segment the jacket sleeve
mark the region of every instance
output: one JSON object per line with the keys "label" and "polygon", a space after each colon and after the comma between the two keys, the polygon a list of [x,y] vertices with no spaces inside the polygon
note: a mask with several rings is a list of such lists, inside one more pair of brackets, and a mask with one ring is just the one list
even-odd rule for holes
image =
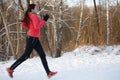
{"label": "jacket sleeve", "polygon": [[29,29],[26,23],[25,22],[21,22],[21,26],[26,29]]}
{"label": "jacket sleeve", "polygon": [[45,25],[47,23],[45,22],[47,21],[43,20],[39,22],[39,26],[41,27]]}
{"label": "jacket sleeve", "polygon": [[46,22],[47,21],[42,20],[41,22],[40,18],[36,15],[32,15],[31,17],[32,23],[35,29],[38,29],[44,26]]}

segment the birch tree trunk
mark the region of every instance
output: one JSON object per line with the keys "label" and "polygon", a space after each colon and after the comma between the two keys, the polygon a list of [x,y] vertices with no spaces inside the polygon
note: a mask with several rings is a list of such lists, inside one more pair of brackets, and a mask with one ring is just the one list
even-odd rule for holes
{"label": "birch tree trunk", "polygon": [[[20,43],[19,38],[20,37],[19,33],[20,29],[20,25],[18,24],[17,25],[17,40],[16,51],[16,55],[18,55],[19,49],[20,45],[19,47]],[[20,23],[19,22],[19,18],[20,20],[22,15],[20,14],[22,14],[20,10],[19,9],[20,6],[20,9],[24,10],[23,6],[22,5],[21,0],[19,0],[18,3],[18,16],[17,23]]]}
{"label": "birch tree trunk", "polygon": [[107,46],[106,50],[109,56],[110,52],[111,54],[112,48],[108,45],[110,45],[110,28],[109,15],[109,0],[106,0],[106,31],[107,29],[106,33],[107,31],[106,42],[106,46]]}
{"label": "birch tree trunk", "polygon": [[109,0],[106,0],[106,16],[107,16],[106,20],[107,24],[106,22],[107,26],[106,24],[107,30],[107,38],[106,41],[107,39],[106,43],[108,47],[110,43],[110,29],[109,16]]}
{"label": "birch tree trunk", "polygon": [[81,9],[80,16],[79,29],[77,35],[76,43],[75,48],[77,48],[81,34],[81,30],[83,25],[83,16],[84,4],[85,0],[82,0],[82,1]]}
{"label": "birch tree trunk", "polygon": [[[52,15],[53,21],[52,22],[54,23],[52,23],[54,30],[54,54],[56,54],[52,57],[56,57],[54,56],[58,53],[56,53],[57,47],[58,38],[57,37],[57,29],[55,19],[56,21],[55,14]],[[53,8],[52,6],[52,11],[55,11],[55,6],[56,0],[52,0]]]}
{"label": "birch tree trunk", "polygon": [[63,0],[61,0],[59,10],[59,30],[58,37],[59,35],[58,40],[57,52],[55,56],[56,57],[60,57],[61,56],[62,46],[62,39],[63,35],[62,30],[63,29],[61,21],[62,17],[62,12]]}

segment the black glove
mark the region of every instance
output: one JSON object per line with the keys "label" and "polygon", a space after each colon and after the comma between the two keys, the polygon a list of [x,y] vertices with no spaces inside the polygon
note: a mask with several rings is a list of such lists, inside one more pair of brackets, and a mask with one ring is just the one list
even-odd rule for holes
{"label": "black glove", "polygon": [[49,19],[49,15],[47,14],[43,16],[43,20],[47,21]]}

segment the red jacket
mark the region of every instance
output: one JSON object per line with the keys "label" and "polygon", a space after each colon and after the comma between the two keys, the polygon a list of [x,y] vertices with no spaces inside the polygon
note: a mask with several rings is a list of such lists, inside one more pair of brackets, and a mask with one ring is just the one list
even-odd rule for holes
{"label": "red jacket", "polygon": [[40,29],[45,25],[46,21],[42,20],[40,20],[40,18],[36,15],[38,14],[33,14],[31,13],[29,14],[30,22],[28,27],[27,24],[24,22],[21,23],[22,27],[29,29],[28,30],[28,31],[27,35],[33,37],[35,37],[39,38],[40,36]]}

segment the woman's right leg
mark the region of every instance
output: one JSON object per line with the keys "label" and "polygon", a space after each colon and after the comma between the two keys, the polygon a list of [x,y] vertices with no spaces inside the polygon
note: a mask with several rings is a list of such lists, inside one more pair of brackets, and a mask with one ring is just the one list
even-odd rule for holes
{"label": "woman's right leg", "polygon": [[30,37],[27,37],[26,40],[26,46],[24,54],[13,64],[12,65],[10,68],[12,70],[13,70],[24,61],[29,58],[30,54],[33,50],[32,41],[33,43],[34,38]]}

